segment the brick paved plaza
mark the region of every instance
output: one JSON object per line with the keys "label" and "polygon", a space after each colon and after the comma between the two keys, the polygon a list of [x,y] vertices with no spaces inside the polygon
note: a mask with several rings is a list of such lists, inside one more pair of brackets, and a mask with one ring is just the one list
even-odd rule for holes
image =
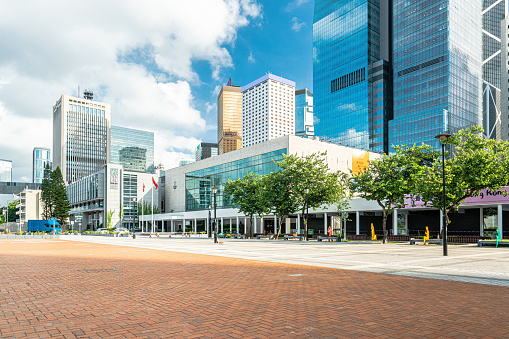
{"label": "brick paved plaza", "polygon": [[349,337],[463,337],[509,338],[509,287],[365,272],[332,268],[279,263],[105,244],[56,240],[0,240],[0,338],[77,338],[183,337],[246,338],[310,337],[318,338]]}

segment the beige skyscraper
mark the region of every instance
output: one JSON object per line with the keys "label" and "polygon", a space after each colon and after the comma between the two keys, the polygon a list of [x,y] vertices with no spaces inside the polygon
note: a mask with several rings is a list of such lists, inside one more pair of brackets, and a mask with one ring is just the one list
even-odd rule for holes
{"label": "beige skyscraper", "polygon": [[218,97],[218,148],[219,154],[230,152],[242,148],[242,98],[241,87],[237,86],[223,86]]}
{"label": "beige skyscraper", "polygon": [[53,170],[59,165],[65,183],[71,183],[100,170],[104,165],[110,162],[110,150],[111,112],[111,104],[93,101],[91,94],[83,98],[79,98],[67,95],[62,95],[53,108]]}

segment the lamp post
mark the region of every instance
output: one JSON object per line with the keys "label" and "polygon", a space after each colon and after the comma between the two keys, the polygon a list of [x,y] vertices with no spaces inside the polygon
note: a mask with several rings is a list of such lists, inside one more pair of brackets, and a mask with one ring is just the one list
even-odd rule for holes
{"label": "lamp post", "polygon": [[209,202],[208,209],[208,217],[207,230],[207,234],[209,238],[212,236],[211,233],[211,206]]}
{"label": "lamp post", "polygon": [[216,204],[216,200],[217,188],[214,184],[214,186],[212,190],[214,195],[214,232],[214,243],[218,243],[217,232],[217,226],[216,209],[217,205]]}
{"label": "lamp post", "polygon": [[308,241],[308,201],[309,191],[309,187],[307,187],[305,188],[306,198],[306,211],[305,228],[305,240]]}
{"label": "lamp post", "polygon": [[136,198],[134,197],[132,198],[133,206],[133,224],[132,228],[133,232],[133,239],[136,239],[135,230],[135,223],[136,211],[136,207],[135,202],[136,204]]}
{"label": "lamp post", "polygon": [[442,133],[434,137],[440,141],[442,148],[442,168],[443,190],[443,195],[442,199],[443,205],[443,234],[442,238],[443,246],[443,256],[448,256],[447,245],[447,226],[446,205],[446,201],[445,170],[445,142],[451,135],[447,133]]}

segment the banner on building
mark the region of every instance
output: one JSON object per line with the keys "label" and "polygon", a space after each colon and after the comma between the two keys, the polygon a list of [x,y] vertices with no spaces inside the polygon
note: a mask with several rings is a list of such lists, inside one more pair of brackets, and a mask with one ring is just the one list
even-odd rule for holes
{"label": "banner on building", "polygon": [[119,179],[119,169],[117,168],[111,168],[110,171],[110,188],[113,189],[118,189]]}
{"label": "banner on building", "polygon": [[365,151],[354,151],[352,157],[352,171],[354,175],[360,173],[366,169],[369,165],[369,152]]}

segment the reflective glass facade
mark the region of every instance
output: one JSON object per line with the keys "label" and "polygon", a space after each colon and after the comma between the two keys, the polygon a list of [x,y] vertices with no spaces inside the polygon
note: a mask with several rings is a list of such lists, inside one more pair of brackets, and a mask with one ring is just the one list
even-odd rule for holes
{"label": "reflective glass facade", "polygon": [[136,174],[123,174],[123,187],[122,185],[123,192],[122,197],[123,203],[123,227],[128,228],[132,227],[134,221],[136,217],[137,209],[137,187],[138,179]]}
{"label": "reflective glass facade", "polygon": [[12,182],[12,161],[8,160],[4,160],[0,159],[0,182]]}
{"label": "reflective glass facade", "polygon": [[217,107],[218,105],[218,153],[221,154],[230,152],[242,148],[242,94],[240,86],[223,86],[218,96]]}
{"label": "reflective glass facade", "polygon": [[307,89],[304,89],[295,91],[295,135],[302,136],[314,136],[313,98],[313,94]]}
{"label": "reflective glass facade", "polygon": [[452,132],[480,123],[481,87],[481,53],[482,49],[481,38],[481,0],[453,0],[441,2],[429,0],[418,0],[414,1],[394,0],[393,35],[394,119],[389,122],[389,143],[394,145],[419,143],[423,142],[439,147],[434,136],[445,131]]}
{"label": "reflective glass facade", "polygon": [[52,166],[51,161],[51,153],[49,149],[45,148],[34,148],[33,153],[33,183],[42,183],[44,176],[44,171],[47,164],[50,164],[50,170]]}
{"label": "reflective glass facade", "polygon": [[140,130],[116,126],[111,126],[111,163],[122,165],[124,170],[127,171],[154,173],[154,133]]}
{"label": "reflective glass facade", "polygon": [[224,184],[229,180],[235,180],[244,176],[252,172],[255,174],[264,175],[278,170],[278,166],[273,162],[283,160],[283,154],[287,153],[287,148],[278,150],[247,158],[192,172],[186,173],[186,211],[203,210],[208,209],[209,205],[213,207],[213,196],[212,189],[215,185],[218,189],[216,197],[217,208],[225,208],[229,207],[228,202],[223,195]]}
{"label": "reflective glass facade", "polygon": [[314,98],[315,134],[324,140],[338,144],[378,152],[383,150],[383,132],[375,133],[376,126],[383,126],[384,110],[373,111],[373,64],[383,57],[380,52],[380,1],[370,0],[315,0],[313,32],[313,66]]}

